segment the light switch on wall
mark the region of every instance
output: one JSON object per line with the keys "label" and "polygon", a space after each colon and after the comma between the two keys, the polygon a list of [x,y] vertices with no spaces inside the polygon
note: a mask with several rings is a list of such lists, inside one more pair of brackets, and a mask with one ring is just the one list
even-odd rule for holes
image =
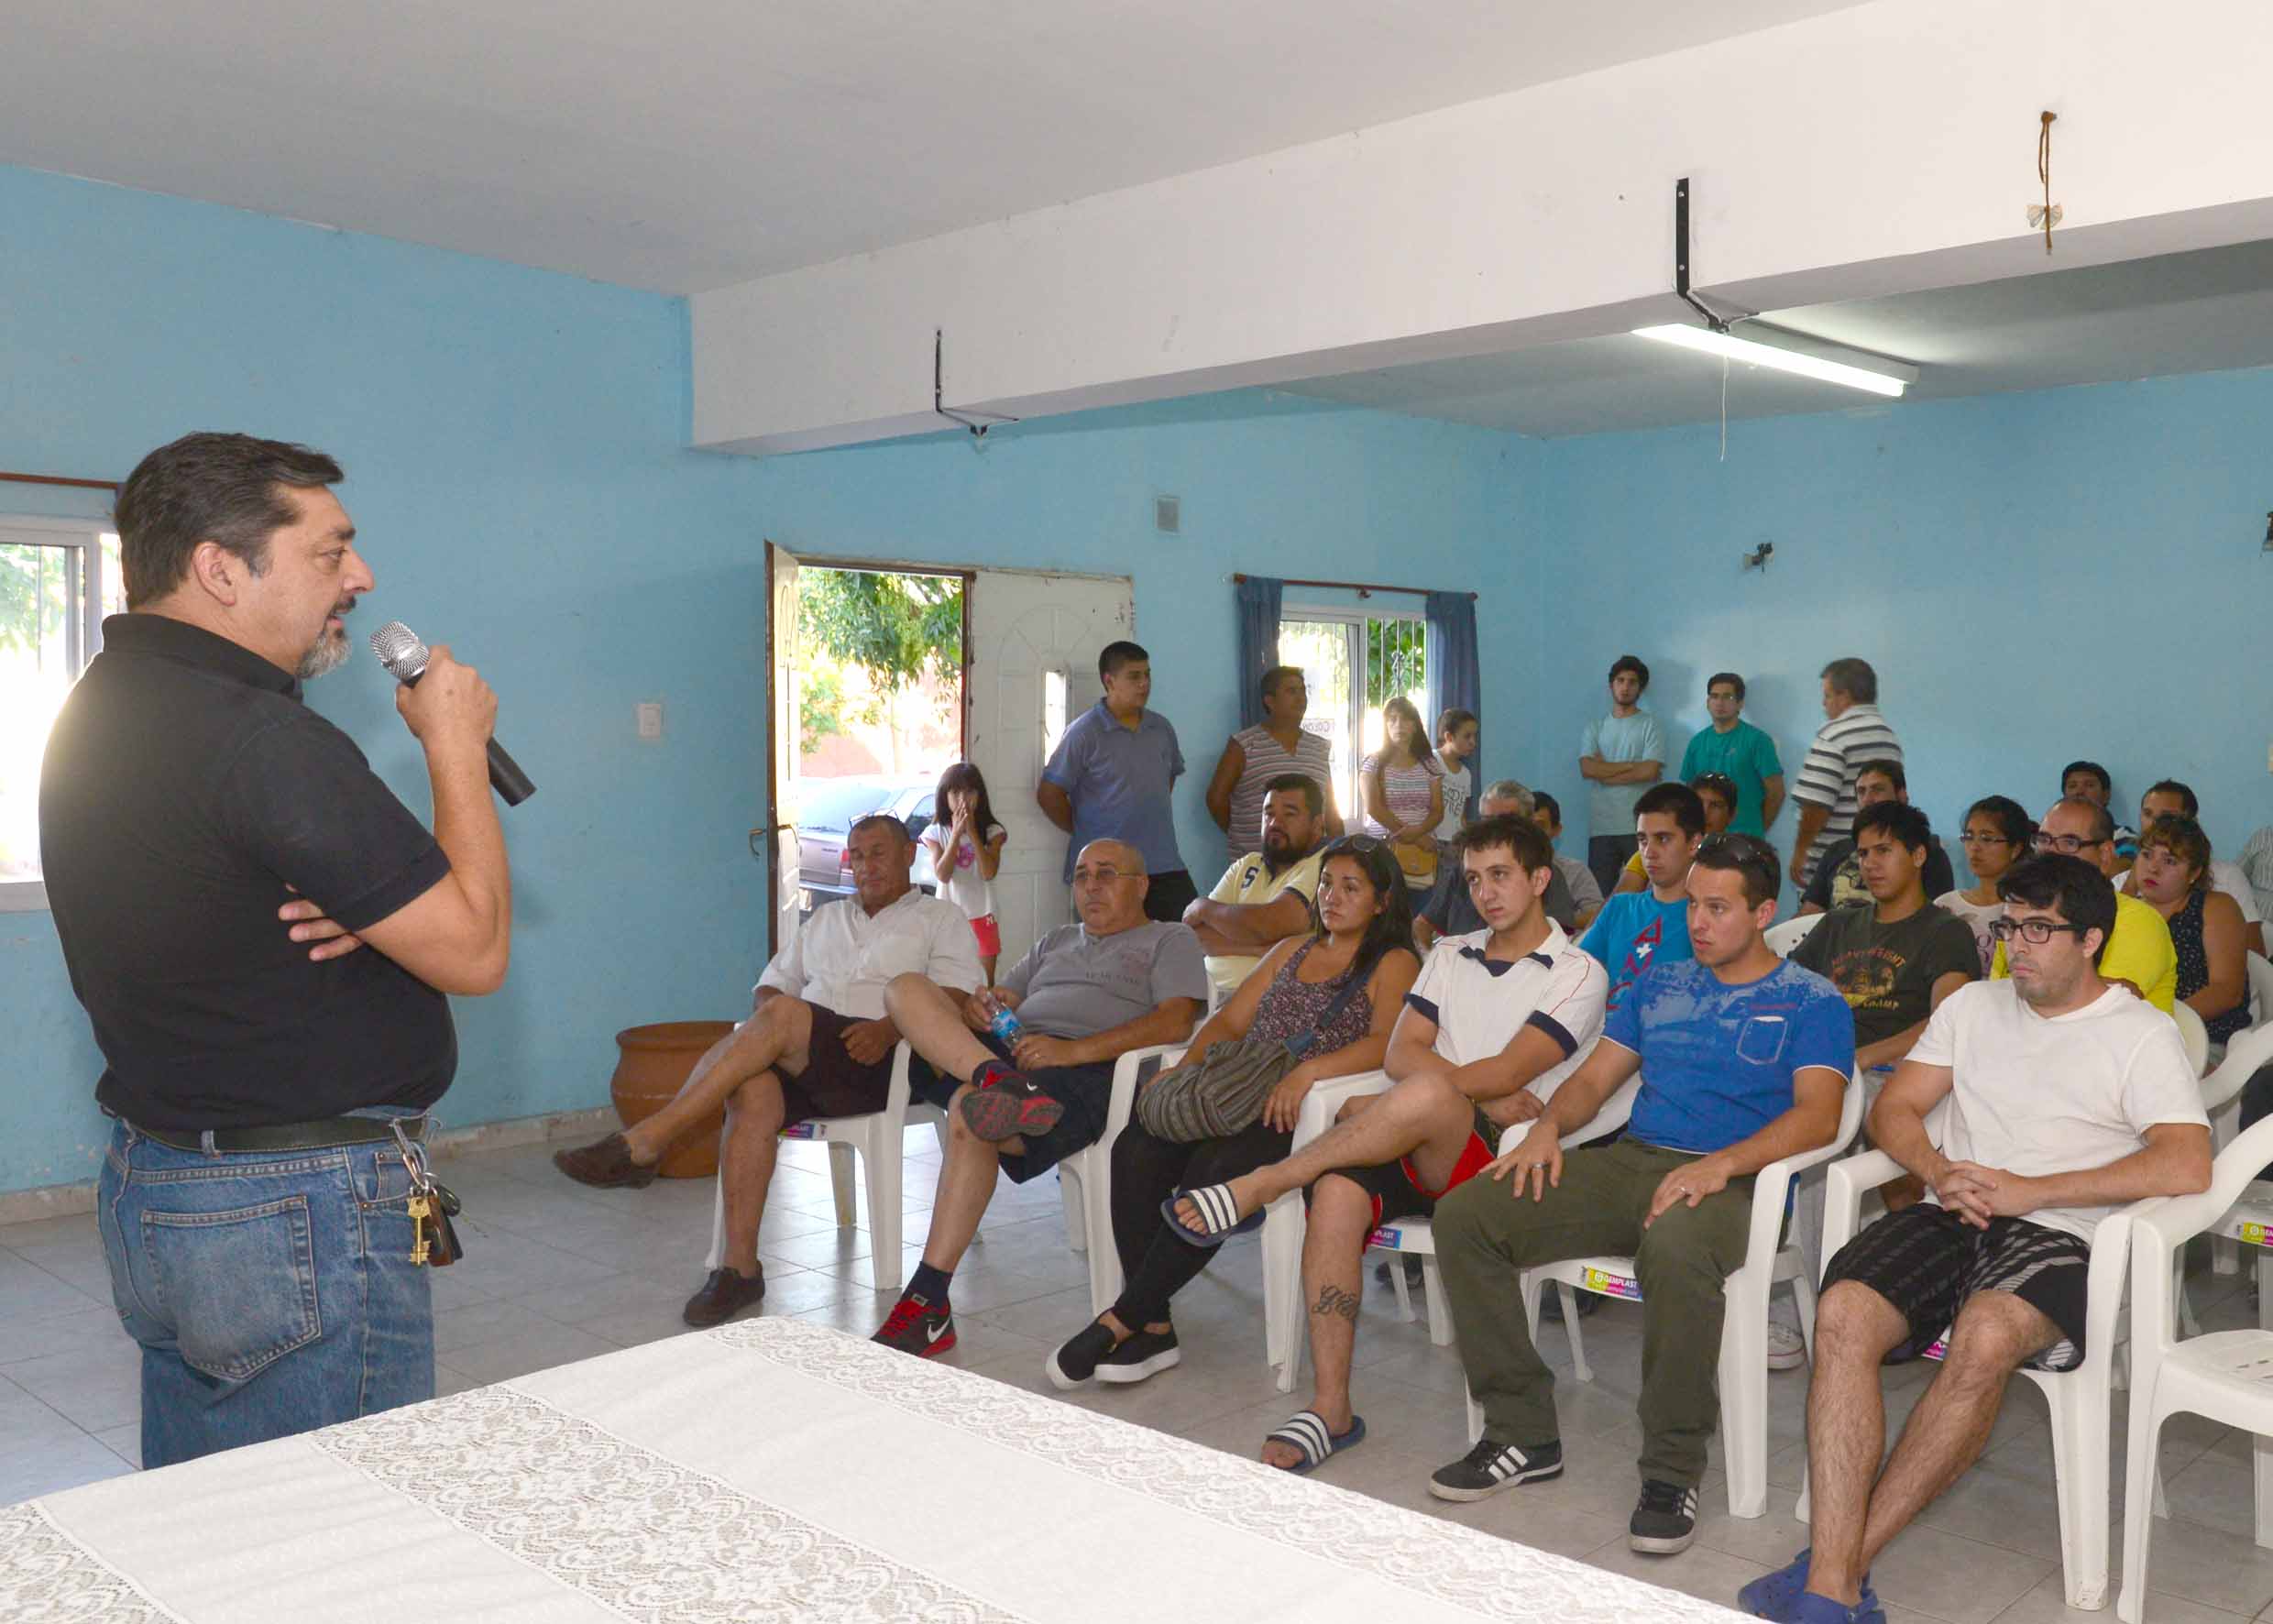
{"label": "light switch on wall", "polygon": [[659,701],[636,703],[637,736],[643,741],[660,740],[664,733],[664,705]]}

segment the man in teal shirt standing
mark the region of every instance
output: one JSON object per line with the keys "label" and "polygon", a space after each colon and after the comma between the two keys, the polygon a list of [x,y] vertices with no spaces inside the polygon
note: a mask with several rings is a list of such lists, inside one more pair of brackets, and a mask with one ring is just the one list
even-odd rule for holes
{"label": "man in teal shirt standing", "polygon": [[1747,689],[1742,676],[1725,671],[1707,679],[1707,707],[1713,725],[1690,739],[1680,767],[1679,779],[1691,784],[1701,773],[1720,773],[1736,782],[1739,795],[1729,830],[1762,838],[1775,821],[1785,796],[1783,770],[1773,737],[1740,718]]}

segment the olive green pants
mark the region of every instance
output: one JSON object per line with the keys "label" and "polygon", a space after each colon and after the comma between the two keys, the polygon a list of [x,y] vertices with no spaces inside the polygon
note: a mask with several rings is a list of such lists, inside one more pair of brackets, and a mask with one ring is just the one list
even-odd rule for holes
{"label": "olive green pants", "polygon": [[1684,1202],[1671,1207],[1646,1230],[1642,1226],[1664,1176],[1697,1158],[1629,1139],[1566,1153],[1560,1182],[1537,1201],[1514,1195],[1514,1180],[1473,1179],[1444,1198],[1433,1213],[1434,1244],[1469,1388],[1486,1414],[1486,1437],[1501,1443],[1537,1444],[1558,1439],[1552,1370],[1539,1356],[1529,1333],[1516,1276],[1524,1267],[1598,1255],[1631,1256],[1642,1294],[1644,1331],[1639,1417],[1643,1433],[1641,1475],[1687,1488],[1700,1482],[1718,1417],[1717,1370],[1724,1309],[1723,1282],[1744,1263],[1754,1180],[1741,1178],[1692,1209]]}

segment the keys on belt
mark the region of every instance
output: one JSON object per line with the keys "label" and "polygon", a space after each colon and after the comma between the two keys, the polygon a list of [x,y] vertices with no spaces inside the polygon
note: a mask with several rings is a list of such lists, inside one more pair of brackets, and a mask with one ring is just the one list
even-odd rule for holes
{"label": "keys on belt", "polygon": [[412,1190],[406,1209],[413,1223],[413,1244],[409,1262],[439,1268],[456,1262],[464,1253],[452,1220],[463,1209],[459,1198],[432,1176],[423,1147],[396,1125],[394,1135]]}

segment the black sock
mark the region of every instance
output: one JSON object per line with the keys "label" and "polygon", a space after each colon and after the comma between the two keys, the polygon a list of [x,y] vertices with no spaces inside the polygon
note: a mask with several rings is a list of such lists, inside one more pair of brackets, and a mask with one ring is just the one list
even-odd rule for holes
{"label": "black sock", "polygon": [[927,1262],[919,1262],[906,1289],[906,1295],[922,1298],[927,1304],[936,1309],[947,1305],[952,1271],[937,1268]]}

